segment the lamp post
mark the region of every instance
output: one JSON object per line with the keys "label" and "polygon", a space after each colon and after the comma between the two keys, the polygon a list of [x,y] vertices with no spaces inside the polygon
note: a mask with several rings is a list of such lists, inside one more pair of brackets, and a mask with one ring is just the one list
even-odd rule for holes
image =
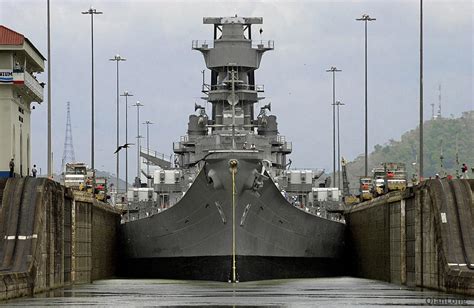
{"label": "lamp post", "polygon": [[136,183],[137,188],[141,186],[137,186],[140,182],[140,139],[143,137],[141,136],[140,135],[140,131],[139,127],[140,121],[140,113],[139,108],[143,106],[145,106],[139,102],[141,101],[137,101],[133,106],[137,107],[137,137],[136,135],[137,141],[137,172]]}
{"label": "lamp post", "polygon": [[358,18],[355,20],[360,21],[364,21],[365,25],[365,169],[364,167],[365,172],[364,174],[366,178],[368,175],[368,115],[367,108],[368,110],[367,89],[367,22],[369,21],[373,21],[377,20],[375,18],[371,18],[368,14],[363,14],[361,18]]}
{"label": "lamp post", "polygon": [[331,67],[331,68],[326,70],[326,72],[330,72],[332,73],[333,101],[332,105],[333,105],[333,156],[333,180],[334,184],[331,186],[335,187],[336,165],[336,147],[335,126],[335,92],[335,74],[336,72],[340,72],[343,70],[340,70],[335,67]]}
{"label": "lamp post", "polygon": [[91,17],[91,110],[92,108],[91,115],[91,166],[93,174],[92,189],[95,194],[95,175],[94,154],[95,153],[94,146],[94,142],[95,144],[94,138],[95,134],[94,129],[94,21],[94,15],[99,14],[103,14],[103,12],[98,11],[92,7],[87,11],[83,11],[82,14],[89,14]]}
{"label": "lamp post", "polygon": [[337,147],[338,167],[338,187],[341,188],[341,166],[340,143],[340,109],[339,107],[344,105],[346,104],[339,102],[341,101],[336,101],[335,105],[337,106]]}
{"label": "lamp post", "polygon": [[[117,54],[112,58],[108,60],[111,61],[115,61],[116,63],[116,147],[118,150],[119,144],[119,91],[119,62],[122,61],[126,61],[126,59]],[[119,165],[120,167],[119,161],[120,163],[119,156],[119,152],[117,152],[116,159],[116,189],[118,194],[119,188],[119,172],[120,170]]]}
{"label": "lamp post", "polygon": [[[130,93],[127,91],[123,91],[125,92],[119,96],[125,96],[125,144],[128,144],[128,97],[132,96],[134,95]],[[127,196],[128,186],[128,148],[129,147],[125,148],[125,170],[126,190],[126,194]]]}
{"label": "lamp post", "polygon": [[[147,154],[150,155],[149,150],[150,152],[149,143],[149,125],[155,124],[153,122],[146,120],[143,124],[147,126]],[[149,159],[147,159],[147,187],[151,186],[149,184],[150,181],[149,180],[150,173],[149,172]]]}
{"label": "lamp post", "polygon": [[47,134],[47,166],[48,178],[52,179],[53,176],[52,155],[51,122],[51,108],[52,110],[51,101],[51,65],[50,30],[50,1],[48,0],[47,3],[47,55],[48,59],[47,64],[48,80],[47,85],[48,100],[47,117],[48,121]]}

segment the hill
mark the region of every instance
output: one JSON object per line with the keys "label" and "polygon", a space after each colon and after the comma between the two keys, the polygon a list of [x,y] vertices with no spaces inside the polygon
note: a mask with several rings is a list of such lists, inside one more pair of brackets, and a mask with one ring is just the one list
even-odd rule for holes
{"label": "hill", "polygon": [[[424,134],[424,178],[434,177],[437,172],[442,176],[448,174],[456,175],[456,171],[460,172],[461,163],[467,163],[469,168],[474,167],[474,111],[463,112],[462,117],[456,118],[438,118],[427,121],[423,124]],[[369,172],[376,166],[383,162],[402,162],[406,164],[408,177],[410,179],[413,174],[417,174],[419,145],[419,127],[403,134],[400,141],[394,140],[390,140],[384,145],[376,145],[368,157]],[[348,163],[347,168],[351,191],[359,188],[358,179],[364,172],[364,156],[360,155],[353,161]],[[443,160],[440,159],[442,154]]]}

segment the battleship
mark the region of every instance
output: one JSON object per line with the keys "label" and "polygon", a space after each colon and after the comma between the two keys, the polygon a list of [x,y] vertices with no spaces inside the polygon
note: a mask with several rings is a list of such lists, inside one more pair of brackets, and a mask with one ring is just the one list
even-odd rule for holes
{"label": "battleship", "polygon": [[[189,116],[187,134],[172,145],[175,155],[174,166],[155,171],[153,186],[159,200],[159,210],[138,219],[125,221],[121,226],[122,256],[121,275],[129,277],[142,277],[228,281],[245,281],[282,278],[316,277],[337,275],[341,272],[345,224],[342,218],[325,212],[314,203],[317,187],[324,187],[319,170],[290,170],[291,160],[287,157],[292,151],[292,143],[278,132],[277,116],[271,114],[271,104],[262,103],[258,113],[258,103],[263,100],[264,87],[255,83],[255,71],[259,68],[263,53],[274,49],[274,41],[252,40],[252,26],[263,24],[263,17],[205,17],[202,22],[213,26],[213,40],[192,41],[192,49],[201,52],[210,75],[210,84],[205,83],[203,73],[202,98],[213,107],[209,116],[205,108],[195,103],[195,113]],[[337,194],[335,190],[325,192]]]}

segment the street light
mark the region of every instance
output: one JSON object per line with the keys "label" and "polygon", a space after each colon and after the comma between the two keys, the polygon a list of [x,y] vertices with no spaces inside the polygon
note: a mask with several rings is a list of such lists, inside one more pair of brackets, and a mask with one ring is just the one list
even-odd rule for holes
{"label": "street light", "polygon": [[[111,61],[115,61],[116,63],[116,118],[116,148],[120,147],[119,146],[119,62],[122,61],[126,61],[126,59],[117,54],[112,58],[108,60]],[[119,188],[119,152],[117,152],[116,159],[116,188],[118,194]]]}
{"label": "street light", "polygon": [[[125,92],[119,96],[125,96],[125,144],[128,144],[128,97],[132,96],[134,95],[130,93],[127,91],[123,91]],[[125,168],[126,188],[126,194],[127,196],[128,186],[128,147],[124,149],[127,151],[125,153],[126,157]]]}
{"label": "street light", "polygon": [[[153,122],[146,120],[143,124],[147,126],[147,151],[148,157],[149,157],[150,153],[149,142],[149,125],[155,124]],[[150,173],[149,172],[149,158],[148,158],[147,159],[147,187],[151,186],[149,184],[150,181],[149,180]]]}
{"label": "street light", "polygon": [[135,104],[131,106],[137,107],[137,137],[136,135],[137,141],[137,176],[135,180],[136,185],[135,185],[137,188],[140,187],[140,140],[142,137],[140,134],[139,124],[140,122],[140,115],[139,108],[143,106],[145,106],[139,102],[141,101],[137,101],[136,104]]}
{"label": "street light", "polygon": [[358,18],[355,20],[360,21],[364,21],[365,25],[365,174],[364,174],[366,178],[368,175],[368,119],[368,115],[367,108],[368,110],[367,97],[367,22],[369,21],[373,21],[377,20],[375,18],[371,18],[368,14],[363,14],[361,18]]}
{"label": "street light", "polygon": [[91,166],[93,174],[92,189],[95,195],[95,177],[94,156],[94,142],[95,144],[94,137],[95,133],[94,132],[94,25],[93,21],[94,19],[94,15],[99,14],[103,14],[103,12],[97,11],[95,8],[91,7],[88,11],[83,11],[82,14],[90,14],[91,18],[91,110],[92,108],[91,115]]}
{"label": "street light", "polygon": [[341,188],[341,166],[340,143],[340,109],[339,107],[344,105],[346,104],[339,102],[341,101],[336,101],[335,105],[337,106],[337,147],[338,167],[338,187]]}
{"label": "street light", "polygon": [[334,182],[333,187],[335,187],[336,163],[336,148],[335,127],[335,92],[335,74],[336,72],[340,72],[343,70],[340,70],[335,67],[331,67],[331,68],[326,70],[326,72],[332,72],[333,86],[333,104],[332,102],[333,108],[333,178]]}

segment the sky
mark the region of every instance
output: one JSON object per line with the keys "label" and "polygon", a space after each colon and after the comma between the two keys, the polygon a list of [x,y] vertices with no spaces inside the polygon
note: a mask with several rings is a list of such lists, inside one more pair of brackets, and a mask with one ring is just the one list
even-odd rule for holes
{"label": "sky", "polygon": [[[254,28],[253,39],[275,40],[275,50],[266,52],[256,73],[256,83],[265,85],[265,98],[260,105],[272,102],[272,114],[277,115],[280,133],[293,142],[292,167],[332,169],[332,76],[325,71],[334,65],[343,71],[336,74],[336,99],[345,104],[340,110],[341,155],[350,161],[364,152],[364,24],[355,20],[365,13],[377,19],[368,25],[368,103],[369,149],[390,139],[399,139],[402,133],[417,126],[419,119],[419,0],[294,1],[124,1],[100,0],[80,1],[51,0],[52,131],[55,172],[59,172],[63,155],[66,123],[66,102],[71,102],[73,143],[77,161],[90,162],[91,75],[90,16],[80,14],[91,6],[104,13],[94,17],[96,143],[95,166],[99,169],[115,173],[116,121],[116,64],[108,60],[118,53],[128,60],[120,63],[120,92],[127,90],[135,96],[129,98],[129,106],[138,100],[145,105],[141,110],[141,122],[148,120],[156,123],[150,127],[150,148],[168,155],[172,153],[172,143],[186,133],[188,116],[194,112],[194,102],[201,103],[201,70],[206,69],[202,55],[190,48],[192,40],[212,39],[212,26],[201,24],[204,16],[230,16],[263,17],[262,34],[257,33],[260,26]],[[438,86],[442,86],[442,116],[457,117],[464,111],[473,110],[473,2],[469,0],[424,0],[424,119],[431,118],[431,103],[438,105]],[[0,23],[28,37],[43,55],[47,56],[47,41],[46,0],[0,0]],[[45,86],[45,101],[32,111],[32,162],[46,171],[47,109]],[[129,142],[136,142],[136,107],[128,106]],[[120,144],[125,142],[125,100],[120,98]],[[135,173],[133,149],[129,154],[129,176]],[[47,72],[38,76],[39,81],[47,81]],[[142,136],[146,126],[140,124]],[[123,154],[120,169],[124,170]],[[211,78],[207,70],[206,81]]]}

